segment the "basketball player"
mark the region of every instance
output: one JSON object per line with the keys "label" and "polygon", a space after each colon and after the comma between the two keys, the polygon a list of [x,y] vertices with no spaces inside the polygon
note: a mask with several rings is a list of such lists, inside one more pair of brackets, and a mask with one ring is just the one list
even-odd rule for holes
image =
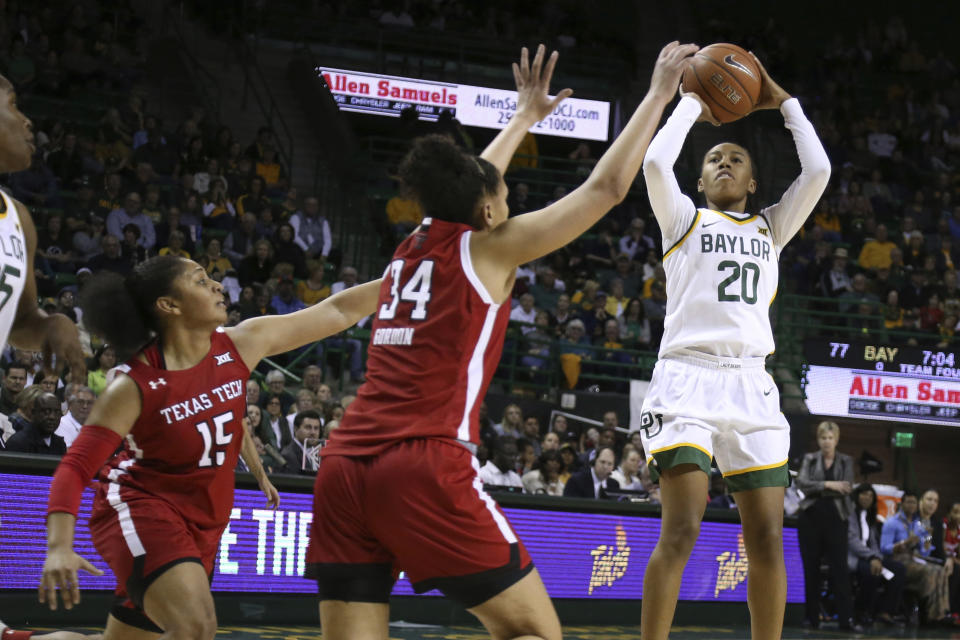
{"label": "basketball player", "polygon": [[483,491],[474,452],[479,441],[478,409],[499,360],[510,310],[509,299],[518,266],[544,256],[578,237],[625,197],[666,104],[671,100],[683,67],[698,48],[673,42],[660,51],[647,96],[583,185],[547,208],[508,219],[507,190],[502,175],[525,133],[573,92],[566,88],[553,99],[547,93],[558,53],[547,58],[541,45],[531,65],[525,48],[513,69],[519,95],[513,118],[478,158],[463,153],[444,137],[419,138],[403,161],[399,172],[405,189],[421,204],[426,216],[419,228],[399,246],[385,273],[368,354],[368,378],[327,445],[315,484],[314,517],[308,554],[308,575],[318,579],[323,634],[328,640],[387,639],[388,600],[398,570],[406,571],[418,593],[436,588],[477,616],[494,638],[560,638],[560,626],[544,586],[525,549],[493,500]]}
{"label": "basketball player", "polygon": [[[34,268],[37,240],[37,233],[28,209],[5,192],[0,191],[0,348],[9,343],[20,349],[43,352],[45,370],[52,370],[52,357],[57,356],[57,367],[69,364],[72,380],[86,380],[86,368],[76,326],[70,319],[62,314],[48,314],[38,307]],[[23,171],[30,166],[34,148],[32,122],[17,108],[14,88],[5,77],[0,76],[0,173]]]}
{"label": "basketball player", "polygon": [[645,640],[666,640],[673,617],[683,570],[696,539],[708,496],[711,461],[714,456],[738,504],[749,561],[748,598],[754,640],[780,638],[786,597],[786,579],[782,551],[782,522],[784,487],[788,485],[789,426],[779,408],[779,396],[773,380],[764,369],[765,356],[775,350],[768,312],[777,290],[779,253],[805,221],[828,184],[830,161],[798,102],[771,79],[758,60],[763,78],[761,97],[756,109],[779,109],[795,141],[802,171],[778,203],[756,213],[745,212],[748,195],[756,191],[755,167],[748,151],[735,143],[720,143],[705,153],[698,188],[707,205],[698,209],[680,190],[672,170],[690,127],[698,120],[716,122],[708,107],[694,94],[686,94],[652,142],[643,165],[651,206],[662,230],[668,299],[664,334],[650,387],[644,402],[641,435],[652,474],[660,476],[662,511],[661,536],[649,561],[644,582],[641,633]]}
{"label": "basketball player", "polygon": [[102,640],[102,634],[94,634],[86,635],[78,633],[66,631],[57,631],[49,633],[37,635],[30,631],[16,631],[7,626],[1,619],[0,622],[0,640]]}
{"label": "basketball player", "polygon": [[252,438],[242,424],[246,407],[245,384],[252,369],[264,356],[286,352],[343,330],[374,311],[380,281],[357,286],[294,314],[253,318],[229,329],[218,328],[228,320],[222,287],[195,261],[164,255],[139,264],[126,278],[110,273],[99,275],[84,288],[81,303],[88,328],[105,338],[121,354],[135,353],[96,403],[83,429],[55,473],[48,508],[48,553],[39,590],[40,601],[57,608],[57,587],[67,609],[79,602],[77,571],[100,572],[72,550],[76,513],[84,487],[123,441],[125,450],[101,469],[90,525],[93,542],[117,578],[117,604],[110,613],[105,632],[106,640],[168,638],[213,639],[217,627],[209,583],[221,535],[233,505],[234,469],[240,454],[273,507],[280,497],[264,473]]}

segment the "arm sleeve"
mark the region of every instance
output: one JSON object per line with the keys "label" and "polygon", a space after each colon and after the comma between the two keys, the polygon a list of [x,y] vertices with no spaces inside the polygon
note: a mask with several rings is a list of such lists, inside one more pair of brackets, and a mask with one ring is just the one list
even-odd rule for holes
{"label": "arm sleeve", "polygon": [[83,491],[102,465],[120,445],[122,441],[121,436],[112,430],[98,426],[89,425],[84,427],[56,469],[51,486],[47,513],[64,512],[77,515]]}
{"label": "arm sleeve", "polygon": [[643,162],[643,171],[653,212],[662,231],[665,251],[687,231],[696,214],[696,209],[692,200],[681,192],[672,169],[678,157],[687,134],[701,112],[701,107],[693,98],[683,98],[665,124],[652,140],[649,146]]}
{"label": "arm sleeve", "polygon": [[848,546],[849,552],[853,554],[859,559],[870,559],[876,556],[873,550],[863,543],[861,536],[859,516],[854,508],[851,512],[848,518]]}
{"label": "arm sleeve", "polygon": [[791,98],[780,105],[785,122],[785,127],[791,131],[796,146],[801,168],[801,172],[784,194],[779,202],[763,210],[771,226],[775,243],[782,248],[796,234],[809,216],[825,189],[830,178],[831,168],[829,159],[812,125],[805,116],[797,99]]}

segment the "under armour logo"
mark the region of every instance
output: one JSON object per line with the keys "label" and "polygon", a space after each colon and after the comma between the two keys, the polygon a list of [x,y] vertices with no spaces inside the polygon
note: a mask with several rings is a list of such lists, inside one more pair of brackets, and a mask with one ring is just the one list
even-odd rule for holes
{"label": "under armour logo", "polygon": [[152,390],[156,390],[161,386],[166,386],[166,382],[164,378],[161,377],[154,381],[149,381],[149,385]]}
{"label": "under armour logo", "polygon": [[662,414],[655,414],[650,411],[647,411],[642,414],[641,419],[640,429],[644,431],[647,438],[652,438],[659,434],[663,425]]}
{"label": "under armour logo", "polygon": [[228,363],[234,362],[234,361],[230,352],[225,352],[227,353],[216,355],[214,356],[216,360],[216,365],[219,366]]}

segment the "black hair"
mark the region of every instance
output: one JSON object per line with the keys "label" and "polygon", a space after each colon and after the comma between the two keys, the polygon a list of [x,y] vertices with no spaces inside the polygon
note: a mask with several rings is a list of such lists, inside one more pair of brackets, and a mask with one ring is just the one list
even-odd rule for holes
{"label": "black hair", "polygon": [[294,419],[294,427],[297,428],[300,426],[305,419],[314,419],[322,423],[323,422],[320,415],[316,410],[308,409],[297,413]]}
{"label": "black hair", "polygon": [[9,364],[6,369],[4,373],[4,377],[8,376],[11,370],[15,369],[19,369],[23,370],[25,375],[28,373],[28,366],[18,362],[14,362]]}
{"label": "black hair", "polygon": [[907,497],[912,497],[919,502],[919,496],[916,491],[911,489],[906,489],[901,496],[900,502],[901,506]]}
{"label": "black hair", "polygon": [[80,292],[80,306],[83,312],[84,323],[92,333],[101,337],[116,350],[118,361],[123,362],[133,355],[161,330],[154,310],[156,299],[172,294],[174,281],[183,271],[186,261],[178,256],[168,255],[151,258],[139,264],[125,277],[112,272],[104,272],[94,275]]}
{"label": "black hair", "polygon": [[740,147],[747,156],[750,162],[751,168],[751,175],[752,179],[757,180],[757,168],[752,155],[745,145],[735,141],[727,140],[728,141],[721,142],[712,146],[705,152],[701,161],[701,166],[706,159],[707,155],[715,148],[723,144],[731,144]]}
{"label": "black hair", "polygon": [[871,505],[865,510],[867,514],[867,521],[870,526],[877,524],[877,493],[873,486],[869,483],[864,482],[856,486],[853,492],[853,501],[855,510],[858,514],[862,510],[859,504],[859,495],[868,491],[872,493],[873,497]]}
{"label": "black hair", "polygon": [[403,193],[420,203],[425,216],[480,228],[475,212],[478,201],[484,196],[496,194],[501,180],[500,171],[487,160],[464,153],[449,138],[433,134],[416,139],[399,166],[399,173]]}
{"label": "black hair", "polygon": [[517,448],[519,453],[521,453],[528,447],[534,448],[533,442],[526,438],[517,438],[516,442]]}
{"label": "black hair", "polygon": [[[493,444],[492,452],[496,453],[502,451],[507,446],[512,444],[516,447],[517,443],[517,439],[515,437],[508,435],[501,435],[496,438]],[[517,447],[518,453],[519,451],[519,447]]]}
{"label": "black hair", "polygon": [[619,459],[616,452],[613,447],[609,446],[602,446],[595,449],[596,454],[591,462],[591,466],[595,466],[598,459],[602,452],[606,451],[610,451],[614,458],[614,466],[616,467],[619,463]]}

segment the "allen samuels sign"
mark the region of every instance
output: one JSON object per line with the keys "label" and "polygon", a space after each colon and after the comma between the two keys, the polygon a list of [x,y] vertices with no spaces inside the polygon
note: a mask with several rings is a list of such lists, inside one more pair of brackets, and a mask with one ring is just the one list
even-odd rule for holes
{"label": "allen samuels sign", "polygon": [[[341,110],[397,117],[404,108],[413,107],[423,120],[436,120],[442,111],[448,110],[464,125],[498,129],[504,128],[516,111],[518,94],[514,91],[321,67],[316,70],[324,80]],[[530,128],[533,133],[580,139],[604,141],[608,140],[610,103],[603,101],[567,98],[547,117]]]}

